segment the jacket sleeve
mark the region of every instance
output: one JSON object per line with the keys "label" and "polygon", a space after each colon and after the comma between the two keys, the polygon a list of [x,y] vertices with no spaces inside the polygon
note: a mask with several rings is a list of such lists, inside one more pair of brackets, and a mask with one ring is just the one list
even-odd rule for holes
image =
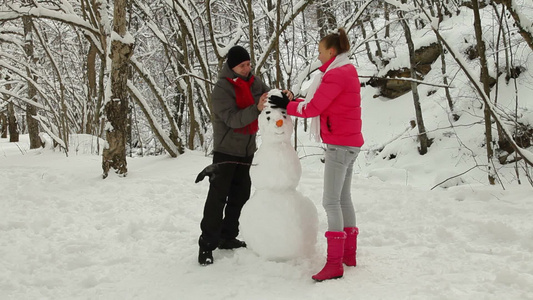
{"label": "jacket sleeve", "polygon": [[302,110],[302,114],[298,112],[297,108],[300,102],[301,101],[293,101],[289,102],[287,109],[287,113],[290,115],[299,117],[308,118],[315,117],[321,114],[333,101],[342,91],[343,88],[341,84],[342,78],[336,74],[326,74],[323,79],[310,102],[305,105]]}
{"label": "jacket sleeve", "polygon": [[237,106],[235,96],[229,91],[217,83],[212,93],[212,105],[214,113],[220,119],[230,128],[242,128],[256,120],[260,112],[255,104],[243,109],[239,109]]}

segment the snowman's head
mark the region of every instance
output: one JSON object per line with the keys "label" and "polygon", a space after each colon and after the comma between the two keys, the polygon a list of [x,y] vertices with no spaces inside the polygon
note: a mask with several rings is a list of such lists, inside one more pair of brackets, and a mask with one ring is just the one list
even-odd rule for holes
{"label": "snowman's head", "polygon": [[[272,108],[272,105],[268,100],[258,119],[259,130],[261,135],[261,139],[265,142],[275,142],[288,141],[289,143],[293,130],[293,123],[291,117],[287,115],[286,109],[276,108]],[[274,89],[268,92],[269,97],[273,95],[282,97],[281,90]]]}

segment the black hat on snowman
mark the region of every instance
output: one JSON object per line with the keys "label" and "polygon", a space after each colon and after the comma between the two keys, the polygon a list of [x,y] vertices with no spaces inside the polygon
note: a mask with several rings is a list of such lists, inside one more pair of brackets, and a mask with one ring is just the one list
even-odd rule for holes
{"label": "black hat on snowman", "polygon": [[249,61],[250,60],[250,56],[247,50],[240,46],[234,46],[228,51],[227,56],[227,63],[230,69],[232,69],[236,66],[245,61]]}

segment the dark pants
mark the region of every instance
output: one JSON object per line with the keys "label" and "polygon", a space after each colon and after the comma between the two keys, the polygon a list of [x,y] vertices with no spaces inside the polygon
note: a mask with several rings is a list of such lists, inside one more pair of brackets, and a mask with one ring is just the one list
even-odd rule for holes
{"label": "dark pants", "polygon": [[220,239],[231,239],[236,238],[239,232],[239,219],[242,208],[250,196],[251,190],[251,181],[249,173],[250,168],[254,155],[246,157],[238,157],[217,152],[215,152],[213,158],[213,164],[218,164],[218,170],[214,178],[211,182],[207,198],[204,207],[203,218],[200,225],[202,232],[199,240],[199,244],[202,249],[209,250],[214,250],[218,245]]}

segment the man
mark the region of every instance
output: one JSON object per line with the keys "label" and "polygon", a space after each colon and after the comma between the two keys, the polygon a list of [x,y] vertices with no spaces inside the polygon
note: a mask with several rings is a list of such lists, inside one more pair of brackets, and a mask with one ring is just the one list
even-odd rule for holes
{"label": "man", "polygon": [[202,265],[208,265],[214,263],[212,251],[216,249],[233,249],[247,246],[245,242],[238,240],[239,226],[239,219],[242,208],[250,196],[251,188],[251,182],[249,171],[256,149],[256,135],[258,128],[257,118],[265,105],[267,97],[266,93],[271,89],[251,73],[250,55],[242,46],[234,46],[228,51],[227,60],[219,73],[217,82],[212,93],[214,149],[213,158],[213,164],[216,168],[216,172],[210,176],[210,186],[204,208],[203,217],[200,226],[202,232],[199,239],[199,253],[198,262]]}

